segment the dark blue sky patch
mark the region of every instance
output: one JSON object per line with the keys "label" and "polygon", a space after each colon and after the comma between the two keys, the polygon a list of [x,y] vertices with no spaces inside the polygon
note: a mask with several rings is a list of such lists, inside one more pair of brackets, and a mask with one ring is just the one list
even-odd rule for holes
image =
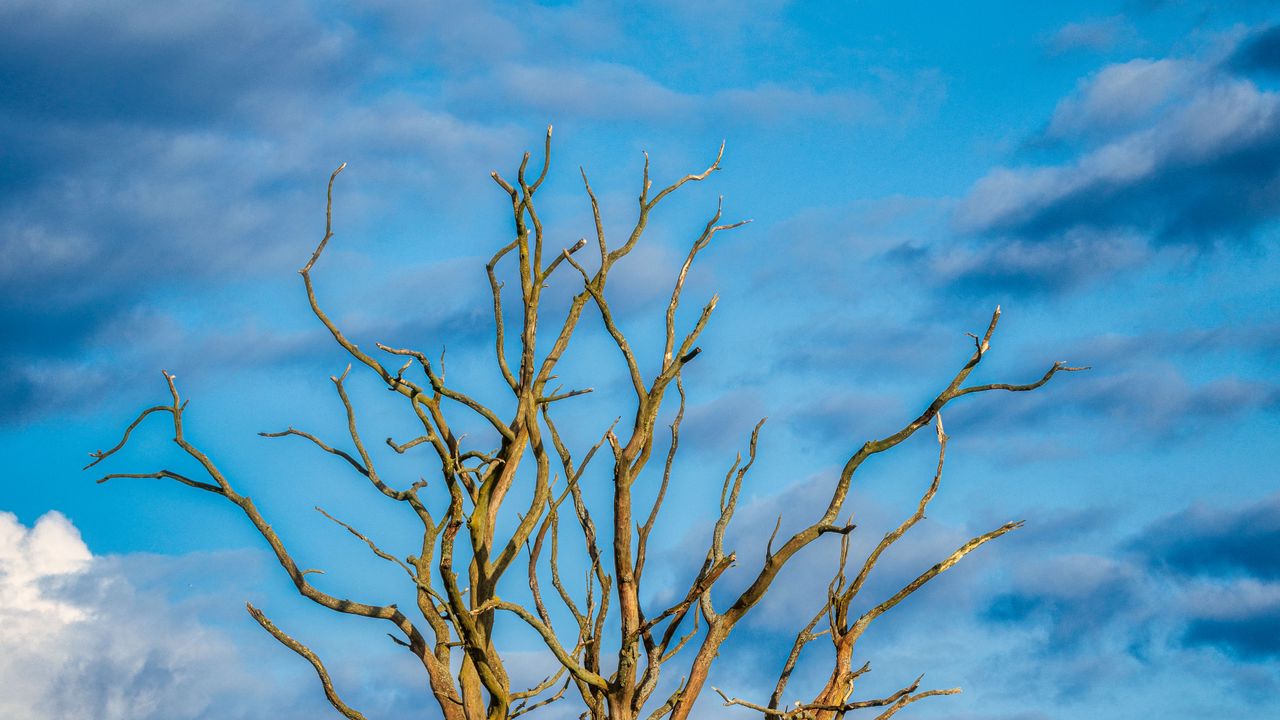
{"label": "dark blue sky patch", "polygon": [[133,11],[147,14],[149,19],[140,23],[131,13],[103,5],[47,5],[9,6],[0,16],[0,75],[6,78],[6,109],[31,117],[76,122],[143,122],[147,124],[201,125],[234,114],[246,97],[259,92],[284,93],[341,85],[337,80],[350,73],[356,59],[343,57],[338,37],[325,31],[298,3],[279,13],[260,12],[250,4],[235,3],[197,8],[143,1]]}
{"label": "dark blue sky patch", "polygon": [[1230,59],[1230,63],[1233,67],[1242,71],[1260,71],[1274,75],[1280,74],[1280,25],[1273,25],[1255,32],[1240,45]]}
{"label": "dark blue sky patch", "polygon": [[1241,575],[1267,580],[1280,580],[1280,494],[1274,494],[1264,499],[1250,504],[1226,508],[1216,508],[1198,505],[1154,523],[1134,543],[1134,547],[1154,566],[1180,575],[1220,577]]}
{"label": "dark blue sky patch", "polygon": [[983,618],[994,622],[1011,623],[1019,623],[1027,621],[1036,611],[1046,607],[1047,603],[1043,598],[1026,594],[1008,593],[997,596],[983,613]]}
{"label": "dark blue sky patch", "polygon": [[1182,641],[1186,646],[1193,647],[1209,646],[1218,648],[1240,659],[1252,662],[1266,662],[1280,657],[1280,602],[1251,616],[1234,618],[1194,618],[1188,625]]}
{"label": "dark blue sky patch", "polygon": [[1026,628],[1045,627],[1048,633],[1048,653],[1074,652],[1076,648],[1096,642],[1104,633],[1118,631],[1122,619],[1142,614],[1145,610],[1140,587],[1141,577],[1128,566],[1098,558],[1079,556],[1059,556],[1030,562],[1020,568],[1016,590],[996,595],[979,616],[989,622]]}

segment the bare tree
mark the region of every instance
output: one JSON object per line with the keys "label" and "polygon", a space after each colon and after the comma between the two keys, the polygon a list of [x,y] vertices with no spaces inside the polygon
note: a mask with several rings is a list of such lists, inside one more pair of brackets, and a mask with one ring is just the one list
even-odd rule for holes
{"label": "bare tree", "polygon": [[[495,326],[494,349],[500,375],[514,402],[504,414],[445,382],[445,372],[420,351],[378,344],[379,356],[358,348],[321,307],[311,275],[332,237],[332,188],[343,164],[329,178],[324,237],[300,272],[312,311],[343,349],[401,397],[422,428],[419,437],[385,442],[397,454],[422,446],[444,491],[425,492],[426,480],[397,488],[380,474],[345,385],[348,371],[331,378],[346,413],[350,451],[295,427],[263,436],[300,438],[343,461],[391,502],[406,506],[421,524],[420,552],[403,558],[386,551],[365,533],[329,515],[380,558],[401,568],[416,594],[417,612],[412,618],[395,605],[348,600],[318,588],[250,498],[186,435],[183,400],[171,374],[164,373],[171,401],[143,410],[113,448],[92,453],[91,468],[121,450],[134,430],[151,414],[169,415],[177,445],[200,465],[205,479],[170,471],[107,474],[99,482],[120,478],[163,478],[220,496],[236,506],[261,534],[300,595],[333,611],[385,621],[393,639],[420,660],[441,714],[449,720],[509,719],[574,695],[592,720],[685,719],[706,687],[713,664],[730,634],[760,602],[786,563],[827,534],[840,542],[839,567],[817,614],[798,634],[770,697],[754,702],[718,692],[726,704],[754,709],[768,718],[834,718],[873,707],[886,719],[916,700],[959,690],[920,690],[919,678],[885,698],[854,700],[855,683],[871,666],[854,664],[855,645],[868,625],[984,543],[1020,527],[1013,522],[976,537],[858,617],[850,617],[850,606],[884,552],[920,521],[939,487],[947,439],[939,415],[944,406],[960,397],[991,391],[1031,391],[1060,373],[1083,369],[1054,362],[1039,380],[1026,384],[964,384],[988,352],[1001,313],[997,307],[968,360],[921,413],[894,433],[858,446],[815,503],[813,520],[783,539],[775,526],[762,562],[747,564],[745,588],[725,598],[711,592],[738,559],[724,544],[746,478],[754,463],[762,419],[724,478],[718,514],[702,566],[670,607],[644,607],[641,601],[649,543],[672,477],[685,401],[681,372],[700,355],[697,343],[717,305],[713,295],[687,330],[677,329],[677,312],[690,268],[717,235],[747,222],[723,222],[719,206],[689,247],[663,312],[664,345],[656,376],[646,379],[640,359],[615,320],[606,292],[612,269],[638,246],[656,206],[687,183],[703,181],[720,169],[723,146],[710,166],[654,191],[646,154],[635,224],[621,244],[608,242],[597,198],[584,171],[581,178],[592,210],[598,262],[580,263],[574,256],[591,243],[584,239],[560,251],[548,248],[534,199],[549,170],[552,129],[548,128],[541,170],[531,179],[527,152],[512,184],[496,172],[491,175],[509,199],[515,236],[486,263]],[[939,446],[937,472],[913,514],[877,543],[851,580],[845,573],[852,524],[839,522],[855,473],[868,458],[895,447],[929,424],[935,424]],[[586,443],[562,437],[553,418],[559,403],[592,391],[551,386],[589,305],[613,342],[635,395],[634,411]],[[507,612],[532,627],[555,659],[554,672],[532,688],[512,687],[494,619]],[[785,689],[805,645],[825,635],[835,646],[830,678],[814,699],[783,706]],[[319,656],[250,605],[247,609],[266,631],[314,666],[330,703],[346,718],[364,717],[342,700]],[[580,275],[581,287],[538,350],[544,287],[554,272]],[[602,447],[609,459],[612,501],[608,508],[589,508],[579,480]],[[497,447],[480,447],[454,431],[456,413],[473,414],[496,432]],[[504,307],[498,268],[504,261],[516,263],[521,301],[514,312]],[[562,562],[559,539],[562,520],[577,529],[585,556],[580,562]],[[673,389],[677,408],[668,443],[658,431],[659,410]],[[647,507],[637,507],[634,492],[642,475],[656,485],[656,499]],[[531,483],[528,506],[514,509],[505,502],[517,481]],[[562,580],[564,567],[586,568],[582,584]],[[660,469],[645,473],[658,445],[668,447]],[[520,324],[514,353],[509,352],[507,322]],[[549,607],[543,583],[548,579],[560,609]],[[524,578],[512,569],[524,556]]]}

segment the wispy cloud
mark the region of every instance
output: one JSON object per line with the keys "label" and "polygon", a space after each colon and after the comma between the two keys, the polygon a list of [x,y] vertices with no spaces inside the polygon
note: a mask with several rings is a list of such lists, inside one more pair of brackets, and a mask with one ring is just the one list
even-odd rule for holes
{"label": "wispy cloud", "polygon": [[1123,15],[1068,22],[1045,41],[1046,50],[1051,54],[1058,55],[1074,51],[1106,52],[1114,49],[1123,42],[1130,40],[1134,37],[1134,30]]}
{"label": "wispy cloud", "polygon": [[1202,55],[1143,58],[1107,65],[1086,78],[1060,102],[1038,142],[1052,145],[1061,162],[995,168],[975,183],[955,210],[954,229],[969,242],[937,257],[938,270],[961,288],[990,285],[1021,293],[1061,292],[1150,263],[1163,246],[1201,251],[1250,245],[1280,216],[1280,96],[1236,71],[1239,63],[1222,63],[1220,50]]}
{"label": "wispy cloud", "polygon": [[[1238,237],[1274,216],[1275,200],[1270,193],[1280,160],[1280,98],[1242,79],[1214,77],[1152,126],[1128,133],[1081,155],[1068,164],[1032,168],[995,170],[977,183],[956,214],[961,230],[1048,239],[1075,228],[1106,230],[1135,228],[1157,241],[1208,241],[1220,236]],[[1103,103],[1084,114],[1091,117],[1123,117],[1142,108],[1112,108]]]}

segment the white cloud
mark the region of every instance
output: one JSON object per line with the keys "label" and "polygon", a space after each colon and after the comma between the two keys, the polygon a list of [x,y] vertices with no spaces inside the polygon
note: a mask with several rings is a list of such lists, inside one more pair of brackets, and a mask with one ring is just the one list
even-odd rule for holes
{"label": "white cloud", "polygon": [[[1207,74],[1199,81],[1185,65],[1129,64],[1104,69],[1084,91],[1060,105],[1050,132],[1079,134],[1102,133],[1112,139],[1065,164],[1019,168],[997,168],[977,182],[957,210],[956,221],[962,230],[979,232],[1006,231],[1040,234],[1066,226],[1149,226],[1155,231],[1188,230],[1203,224],[1209,231],[1240,219],[1191,217],[1179,228],[1159,227],[1174,222],[1191,204],[1204,202],[1196,185],[1187,189],[1169,178],[1184,172],[1231,178],[1222,190],[1216,204],[1228,207],[1243,193],[1259,193],[1257,185],[1271,175],[1272,147],[1280,133],[1280,95],[1238,78]],[[1168,85],[1194,80],[1195,89],[1184,96],[1172,92]],[[1136,130],[1125,127],[1138,119],[1149,120]],[[1257,156],[1252,163],[1234,160],[1248,153]],[[1171,192],[1189,194],[1181,203]],[[1170,107],[1156,113],[1167,101]]]}
{"label": "white cloud", "polygon": [[0,688],[0,717],[33,720],[148,720],[175,720],[203,718],[280,717],[292,695],[289,688],[267,688],[265,679],[255,679],[246,669],[228,636],[189,617],[153,587],[143,591],[130,580],[119,558],[93,556],[73,524],[62,514],[51,510],[28,529],[11,513],[0,513]]}
{"label": "white cloud", "polygon": [[1094,129],[1123,127],[1133,122],[1150,118],[1151,113],[1176,95],[1186,93],[1205,73],[1205,68],[1191,61],[1167,58],[1158,60],[1144,58],[1107,66],[1079,83],[1076,92],[1060,101],[1051,120],[1048,134],[1053,137],[1067,136]]}
{"label": "white cloud", "polygon": [[91,560],[91,555],[81,540],[78,532],[64,516],[55,511],[45,515],[29,530],[18,523],[15,517],[8,513],[0,514],[0,614],[9,635],[15,630],[21,633],[28,619],[49,618],[59,623],[70,623],[84,618],[84,612],[74,605],[48,596],[41,588],[41,583],[47,579],[64,578],[84,570]]}
{"label": "white cloud", "polygon": [[1017,240],[974,247],[961,245],[940,250],[932,258],[932,269],[938,276],[959,284],[980,287],[990,287],[996,284],[1027,290],[1038,288],[1052,290],[1078,286],[1099,274],[1137,267],[1151,258],[1152,254],[1141,236],[1131,232],[1108,232],[1082,228],[1074,228],[1049,242],[1029,242]]}

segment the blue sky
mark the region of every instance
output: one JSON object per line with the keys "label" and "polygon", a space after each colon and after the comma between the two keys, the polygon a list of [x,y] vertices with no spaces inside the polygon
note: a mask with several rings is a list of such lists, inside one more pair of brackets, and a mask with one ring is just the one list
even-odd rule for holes
{"label": "blue sky", "polygon": [[[755,222],[717,238],[690,280],[691,307],[718,291],[722,300],[690,372],[684,453],[657,551],[672,579],[692,572],[687,546],[702,549],[721,474],[760,417],[770,416],[732,543],[754,553],[781,507],[796,524],[851,449],[908,421],[951,376],[998,303],[1005,313],[980,381],[1028,382],[1057,359],[1093,366],[1029,395],[968,397],[946,413],[952,444],[942,490],[919,534],[886,565],[880,590],[932,563],[962,539],[1014,517],[1028,521],[882,620],[863,648],[875,665],[868,693],[919,675],[965,694],[912,706],[920,718],[1263,717],[1280,713],[1280,427],[1280,250],[1280,15],[1269,2],[847,3],[840,8],[782,2],[533,3],[242,3],[9,1],[0,6],[0,416],[0,715],[40,718],[303,718],[326,710],[313,676],[242,613],[247,598],[315,642],[354,704],[371,717],[434,717],[410,664],[378,631],[306,608],[235,509],[174,484],[93,484],[84,453],[113,444],[136,410],[165,400],[163,367],[191,400],[189,430],[263,507],[305,565],[327,567],[330,586],[403,594],[394,574],[366,562],[362,547],[310,509],[320,504],[408,549],[410,531],[324,458],[255,433],[295,425],[337,438],[343,419],[328,379],[347,363],[309,311],[296,273],[323,232],[324,183],[338,163],[349,163],[335,188],[335,238],[315,276],[325,304],[357,340],[447,352],[450,381],[497,399],[483,262],[511,233],[493,169],[509,174],[552,122],[556,139],[541,214],[566,247],[592,228],[576,167],[585,167],[615,233],[631,219],[645,150],[658,182],[704,168],[725,140],[723,171],[671,199],[610,289],[621,320],[642,347],[653,347],[662,294],[720,194],[728,218]],[[738,696],[767,696],[800,617],[813,613],[833,568],[835,545],[805,554],[747,625],[713,683]],[[933,446],[922,437],[865,467],[853,495],[857,549],[908,514],[931,474]],[[565,382],[597,387],[564,421],[585,445],[628,403],[625,375],[599,336],[566,363]],[[145,426],[110,471],[150,471],[178,461],[160,424]],[[356,375],[351,388],[373,432],[401,435],[412,427],[371,378]],[[546,661],[515,626],[511,641],[528,652],[517,670],[536,680]],[[708,698],[701,717],[735,715]],[[797,690],[820,682],[817,662]]]}

